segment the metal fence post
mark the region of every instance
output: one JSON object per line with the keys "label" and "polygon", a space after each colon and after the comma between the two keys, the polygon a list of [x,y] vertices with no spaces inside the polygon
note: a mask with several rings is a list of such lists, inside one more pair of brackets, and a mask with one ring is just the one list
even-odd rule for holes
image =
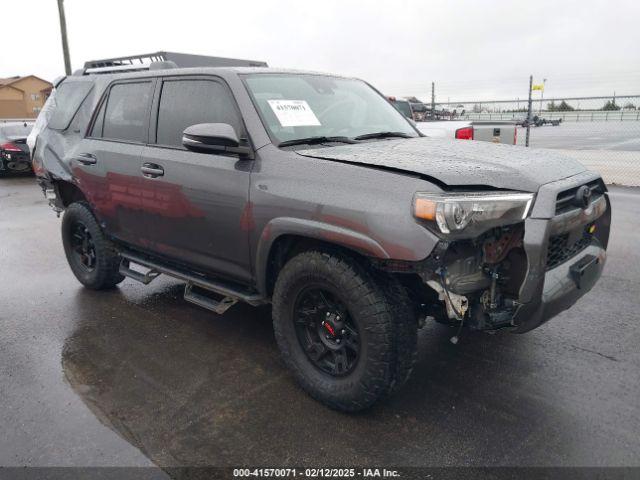
{"label": "metal fence post", "polygon": [[532,85],[533,77],[534,76],[530,75],[529,87],[528,98],[527,123],[526,132],[526,137],[525,146],[529,148],[530,138],[530,125],[531,121],[532,103]]}

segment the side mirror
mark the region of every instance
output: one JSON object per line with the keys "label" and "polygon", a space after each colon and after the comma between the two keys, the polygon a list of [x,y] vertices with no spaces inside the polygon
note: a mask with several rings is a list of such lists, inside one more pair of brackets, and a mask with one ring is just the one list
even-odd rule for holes
{"label": "side mirror", "polygon": [[204,123],[190,126],[184,130],[182,140],[183,146],[189,150],[200,153],[235,153],[241,156],[253,158],[253,153],[250,147],[244,146],[240,146],[240,141],[235,130],[231,125],[224,123]]}

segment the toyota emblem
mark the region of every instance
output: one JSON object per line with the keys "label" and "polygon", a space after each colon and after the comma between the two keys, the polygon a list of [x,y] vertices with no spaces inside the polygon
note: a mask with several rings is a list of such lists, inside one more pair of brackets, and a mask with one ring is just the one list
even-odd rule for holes
{"label": "toyota emblem", "polygon": [[583,185],[577,189],[574,199],[574,204],[579,207],[585,209],[590,205],[591,195],[591,189],[587,185]]}

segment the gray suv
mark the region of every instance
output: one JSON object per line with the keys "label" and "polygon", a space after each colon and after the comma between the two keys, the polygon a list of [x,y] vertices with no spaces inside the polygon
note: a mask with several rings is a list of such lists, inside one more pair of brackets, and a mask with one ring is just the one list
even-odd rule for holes
{"label": "gray suv", "polygon": [[408,379],[416,357],[417,330],[429,319],[454,327],[454,343],[463,326],[473,330],[527,332],[569,307],[592,288],[604,268],[610,225],[610,202],[601,178],[574,161],[552,153],[489,143],[459,142],[425,137],[380,93],[362,80],[330,75],[248,66],[180,68],[166,59],[139,67],[119,60],[95,64],[59,81],[32,134],[34,171],[55,212],[65,212],[61,227],[64,249],[71,269],[82,285],[95,290],[112,288],[128,277],[147,284],[162,273],[185,281],[185,299],[221,314],[240,301],[254,305],[271,304],[276,339],[285,363],[301,386],[317,400],[342,411],[362,410],[398,390]]}

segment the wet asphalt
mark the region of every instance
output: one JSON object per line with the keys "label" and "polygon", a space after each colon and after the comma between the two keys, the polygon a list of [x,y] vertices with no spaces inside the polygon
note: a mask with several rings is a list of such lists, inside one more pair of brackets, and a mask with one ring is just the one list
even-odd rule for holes
{"label": "wet asphalt", "polygon": [[32,178],[0,179],[0,466],[102,466],[257,465],[268,466],[344,465],[446,466],[453,465],[640,466],[640,242],[640,189],[612,188],[613,226],[607,268],[596,288],[571,309],[530,334],[464,334],[457,347],[448,342],[453,331],[441,325],[429,325],[420,332],[419,360],[411,380],[397,396],[364,413],[349,415],[330,411],[307,396],[294,383],[279,358],[272,332],[269,309],[236,305],[221,317],[183,301],[181,283],[162,277],[146,287],[128,279],[112,291],[94,292],[81,288],[66,265],[59,234],[60,220],[51,212]]}
{"label": "wet asphalt", "polygon": [[[618,121],[598,121],[564,122],[557,126],[546,125],[541,127],[532,127],[530,133],[530,145],[535,148],[546,148],[572,150],[604,150],[603,155],[609,158],[616,158],[612,151],[640,151],[640,121],[628,121],[622,122]],[[526,135],[526,128],[518,127],[517,145],[525,145]]]}

